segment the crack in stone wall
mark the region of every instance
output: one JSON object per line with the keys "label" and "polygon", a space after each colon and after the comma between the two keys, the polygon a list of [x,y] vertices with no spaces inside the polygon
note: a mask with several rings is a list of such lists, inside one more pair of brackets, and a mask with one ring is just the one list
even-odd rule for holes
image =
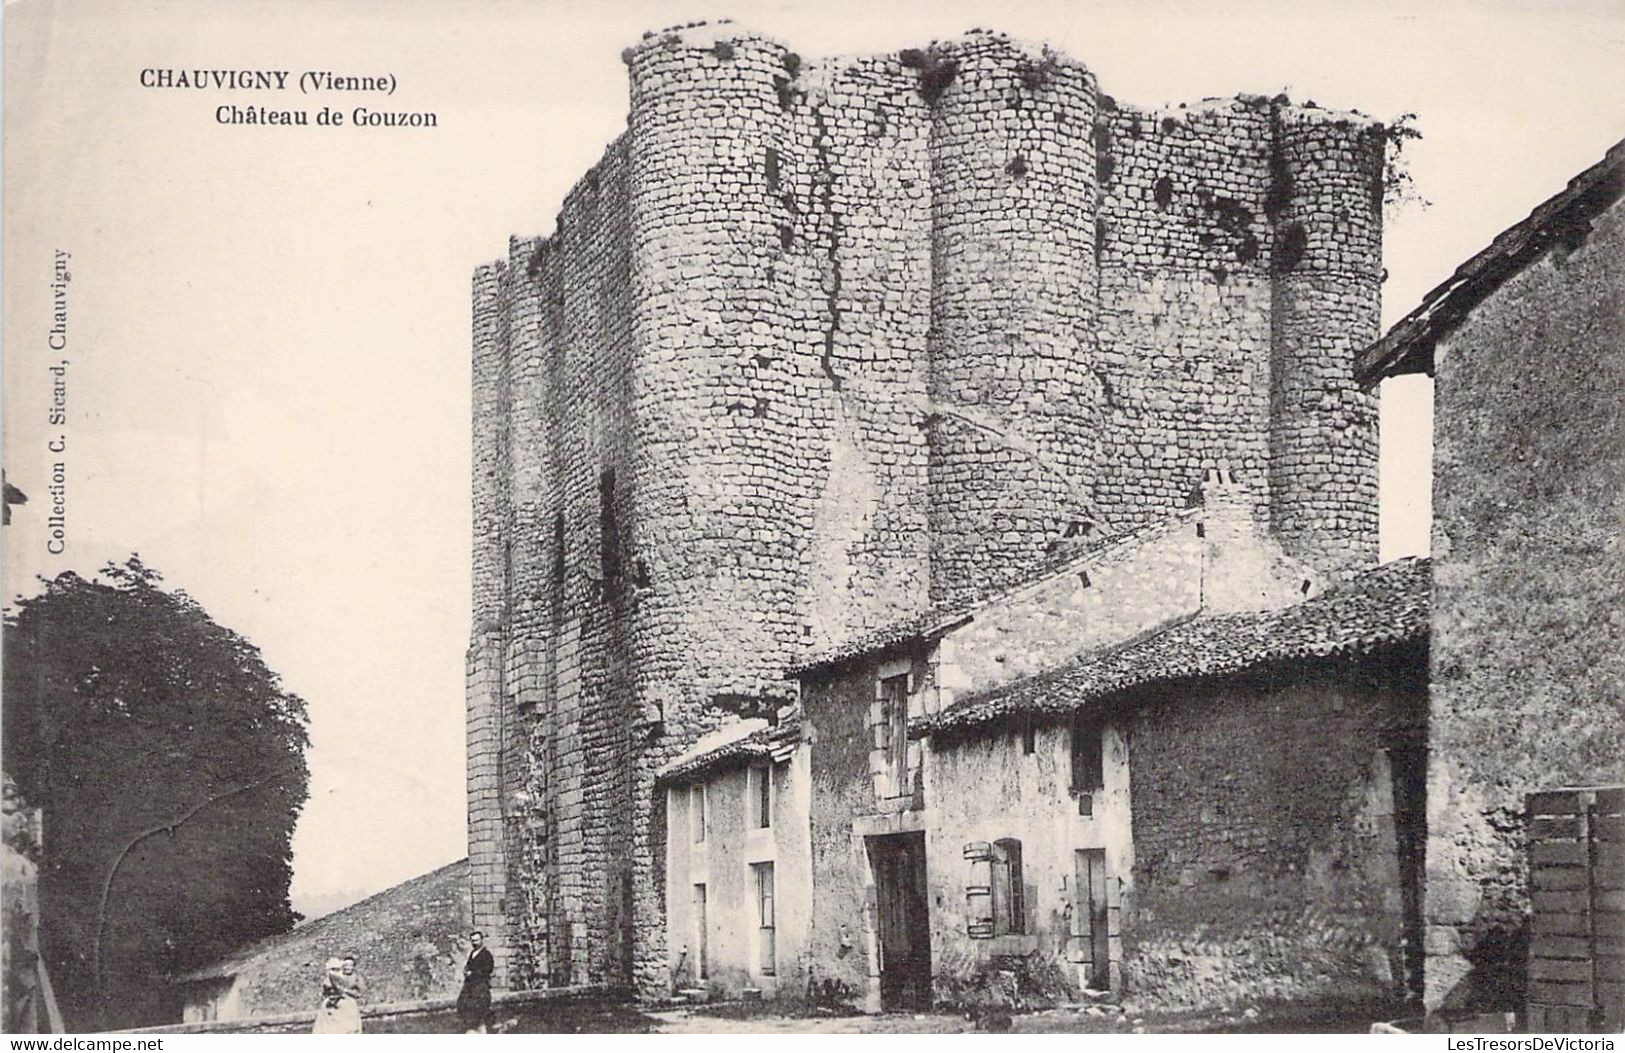
{"label": "crack in stone wall", "polygon": [[819,363],[835,391],[840,392],[843,380],[834,370],[833,363],[841,316],[840,300],[842,280],[840,253],[841,231],[841,217],[832,207],[835,175],[830,163],[828,141],[828,130],[822,108],[815,105],[812,110],[814,141],[818,162],[813,180],[819,185],[828,226],[826,253],[828,266],[826,281],[826,308],[827,320],[823,341],[825,349]]}

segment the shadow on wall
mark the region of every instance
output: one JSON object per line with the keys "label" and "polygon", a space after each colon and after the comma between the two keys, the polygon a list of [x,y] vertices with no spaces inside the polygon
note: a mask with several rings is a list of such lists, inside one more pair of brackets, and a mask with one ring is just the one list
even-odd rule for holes
{"label": "shadow on wall", "polygon": [[1522,1011],[1526,1001],[1527,968],[1530,935],[1527,921],[1516,929],[1494,927],[1480,933],[1473,948],[1464,954],[1471,967],[1469,971],[1444,997],[1439,1007],[1440,1011]]}

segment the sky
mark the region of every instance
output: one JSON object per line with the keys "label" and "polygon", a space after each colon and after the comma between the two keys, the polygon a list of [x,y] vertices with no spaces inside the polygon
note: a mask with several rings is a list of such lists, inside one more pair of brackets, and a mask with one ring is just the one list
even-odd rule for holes
{"label": "sky", "polygon": [[[5,534],[5,597],[36,592],[35,575],[92,571],[133,551],[255,644],[310,709],[312,794],[295,836],[294,906],[330,906],[418,875],[464,854],[463,658],[469,619],[469,277],[476,264],[505,255],[508,235],[550,232],[562,196],[624,126],[628,95],[620,51],[647,30],[721,16],[785,40],[807,57],[900,49],[984,26],[1053,45],[1091,66],[1108,93],[1142,107],[1252,91],[1390,118],[1411,112],[1424,137],[1405,151],[1417,191],[1431,203],[1392,214],[1385,242],[1384,326],[1625,135],[1625,3],[1443,3],[915,2],[538,2],[112,3],[12,0],[5,19],[4,468],[31,498]],[[434,111],[435,129],[240,127],[215,123],[219,103],[320,107],[322,99],[293,94],[142,88],[141,70],[167,67],[393,74],[394,95],[339,97],[336,106]],[[1383,557],[1427,551],[1429,380],[1407,378],[1383,387]],[[46,346],[55,251],[70,252],[70,349]],[[67,551],[46,551],[47,475],[57,459],[66,463]],[[68,424],[48,427],[49,365],[67,357]],[[60,432],[69,450],[50,455],[44,443]]]}

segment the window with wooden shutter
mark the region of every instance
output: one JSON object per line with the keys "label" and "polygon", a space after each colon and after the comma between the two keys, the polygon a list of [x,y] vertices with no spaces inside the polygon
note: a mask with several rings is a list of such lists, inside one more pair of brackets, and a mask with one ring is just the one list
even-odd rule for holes
{"label": "window with wooden shutter", "polygon": [[908,675],[903,674],[885,679],[882,684],[887,723],[887,752],[893,795],[902,796],[910,791],[907,763]]}
{"label": "window with wooden shutter", "polygon": [[1007,838],[996,841],[992,846],[990,871],[993,909],[994,935],[1020,935],[1025,933],[1025,894],[1020,840]]}
{"label": "window with wooden shutter", "polygon": [[[906,671],[878,677],[875,682],[874,699],[869,711],[869,725],[872,736],[870,747],[870,772],[876,797],[880,800],[911,796],[914,792],[914,779],[917,774],[911,765],[908,732],[910,675]],[[904,661],[886,663],[881,672],[908,666]]]}
{"label": "window with wooden shutter", "polygon": [[967,935],[973,939],[986,939],[994,936],[994,912],[992,890],[992,845],[987,842],[972,842],[964,846],[964,857],[970,867],[966,887]]}
{"label": "window with wooden shutter", "polygon": [[988,939],[997,936],[1025,934],[1027,910],[1020,841],[1011,837],[992,842],[972,842],[964,845],[964,857],[969,866],[966,888],[967,934],[971,939]]}

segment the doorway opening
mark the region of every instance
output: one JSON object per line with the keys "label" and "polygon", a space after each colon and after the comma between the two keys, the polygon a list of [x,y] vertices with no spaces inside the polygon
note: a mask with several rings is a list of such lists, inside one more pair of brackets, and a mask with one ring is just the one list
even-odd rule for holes
{"label": "doorway opening", "polygon": [[1089,990],[1110,990],[1110,961],[1109,912],[1105,849],[1083,849],[1075,851],[1075,878],[1079,901],[1075,910],[1077,921],[1077,936],[1080,940],[1088,973],[1086,983]]}
{"label": "doorway opening", "polygon": [[880,954],[880,997],[883,1010],[929,1008],[931,1001],[930,929],[924,833],[916,832],[867,838],[867,845],[875,881],[877,913],[876,922]]}

